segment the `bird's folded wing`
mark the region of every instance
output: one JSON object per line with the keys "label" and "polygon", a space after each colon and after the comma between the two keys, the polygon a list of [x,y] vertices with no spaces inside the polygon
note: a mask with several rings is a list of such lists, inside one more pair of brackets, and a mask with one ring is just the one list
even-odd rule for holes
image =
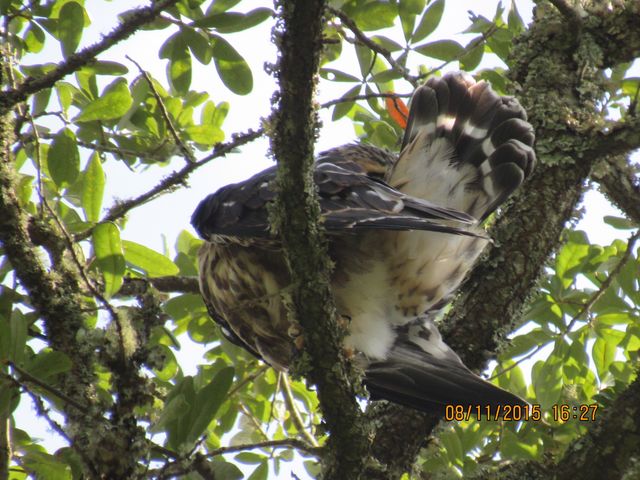
{"label": "bird's folded wing", "polygon": [[[474,218],[463,212],[453,209],[439,206],[431,202],[408,196],[394,189],[379,179],[368,176],[359,165],[352,162],[333,163],[321,160],[315,164],[314,177],[320,201],[322,223],[329,233],[337,231],[369,229],[406,230],[425,230],[477,236],[477,232],[469,232],[468,227],[477,223]],[[238,237],[269,237],[268,203],[274,201],[276,169],[272,167],[243,182],[227,186],[208,196],[199,204],[192,217],[192,223],[202,238],[209,239],[213,236]]]}

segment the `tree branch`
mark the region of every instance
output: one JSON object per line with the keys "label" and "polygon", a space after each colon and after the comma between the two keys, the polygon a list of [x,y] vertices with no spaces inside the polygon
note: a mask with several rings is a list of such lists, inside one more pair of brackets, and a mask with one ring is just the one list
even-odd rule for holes
{"label": "tree branch", "polygon": [[151,93],[158,103],[159,109],[165,121],[167,127],[176,144],[182,153],[182,154],[187,161],[192,163],[196,162],[196,158],[191,150],[180,137],[180,136],[174,125],[169,113],[162,98],[156,88],[151,77],[147,71],[143,70],[140,64],[127,55],[126,58],[136,65],[141,74],[148,83]]}
{"label": "tree branch", "polygon": [[[600,159],[595,154],[600,142],[589,130],[577,131],[576,126],[598,124],[597,112],[593,110],[594,98],[581,92],[582,83],[591,86],[600,71],[592,64],[576,64],[574,57],[576,46],[571,32],[558,28],[563,19],[536,18],[525,38],[516,42],[512,52],[514,65],[511,76],[520,87],[520,99],[528,112],[530,121],[536,129],[538,156],[542,162],[499,218],[491,233],[495,243],[485,253],[482,260],[474,269],[464,285],[441,329],[444,338],[470,368],[482,370],[491,354],[497,352],[504,330],[520,321],[520,314],[548,257],[557,247],[567,220],[571,218],[581,195],[592,165]],[[395,472],[410,471],[417,455],[438,419],[415,413],[407,413],[398,407],[389,406],[377,420],[377,431],[387,439],[387,448],[375,450],[377,459]],[[393,447],[393,440],[403,446],[402,450]],[[386,437],[388,432],[394,432],[393,439]]]}
{"label": "tree branch", "polygon": [[[187,164],[179,170],[174,172],[166,177],[154,187],[148,191],[138,196],[118,203],[109,209],[106,215],[97,224],[115,221],[123,217],[131,210],[154,199],[158,196],[169,191],[185,182],[189,175],[199,168],[216,158],[224,156],[232,151],[236,148],[260,137],[263,133],[263,128],[255,130],[250,130],[244,133],[238,134],[234,134],[229,142],[219,144],[215,146],[211,154],[195,162],[191,162]],[[95,226],[76,235],[74,240],[79,241],[88,238],[92,233]]]}
{"label": "tree branch", "polygon": [[591,175],[592,178],[598,182],[601,190],[611,201],[631,219],[640,226],[640,183],[638,180],[638,167],[631,165],[626,155],[616,155],[618,156],[607,157],[605,161],[600,163]]}
{"label": "tree branch", "polygon": [[[294,289],[292,311],[293,317],[303,326],[305,349],[310,358],[308,377],[317,387],[321,406],[327,426],[331,433],[327,446],[328,450],[323,462],[324,477],[328,479],[360,479],[369,448],[368,429],[356,400],[355,385],[359,384],[342,354],[342,340],[344,333],[335,320],[335,310],[329,285],[331,269],[322,232],[318,229],[320,211],[312,179],[314,141],[316,136],[317,120],[313,101],[322,42],[323,17],[325,6],[324,0],[277,2],[280,17],[275,30],[275,36],[280,52],[277,68],[280,89],[271,140],[273,153],[279,162],[278,177],[279,195],[272,213],[272,222],[282,239]],[[297,362],[299,373],[303,363]]]}
{"label": "tree branch", "polygon": [[421,77],[411,75],[407,68],[395,61],[390,51],[370,39],[359,29],[354,21],[350,17],[340,10],[328,6],[327,11],[333,15],[340,19],[341,23],[347,27],[354,35],[358,41],[373,51],[384,57],[392,68],[402,75],[401,76],[415,87],[418,83]]}
{"label": "tree branch", "polygon": [[136,278],[128,277],[123,279],[123,284],[117,295],[126,296],[136,296],[145,293],[150,285],[161,292],[170,293],[185,293],[200,294],[199,285],[197,277],[181,276],[165,276],[163,277]]}
{"label": "tree branch", "polygon": [[0,114],[5,113],[19,103],[25,100],[28,96],[46,88],[50,88],[58,81],[67,75],[94,61],[96,56],[137,32],[140,27],[154,20],[159,13],[165,9],[176,4],[179,0],[159,0],[149,6],[130,12],[125,20],[110,33],[105,36],[98,42],[71,55],[54,69],[46,74],[39,77],[28,77],[18,86],[5,91],[0,94]]}
{"label": "tree branch", "polygon": [[564,456],[554,469],[556,480],[595,480],[605,478],[612,480],[624,478],[628,468],[637,457],[640,447],[640,378],[637,378],[613,403],[603,410],[603,414],[589,430],[589,432],[573,443],[566,452]]}

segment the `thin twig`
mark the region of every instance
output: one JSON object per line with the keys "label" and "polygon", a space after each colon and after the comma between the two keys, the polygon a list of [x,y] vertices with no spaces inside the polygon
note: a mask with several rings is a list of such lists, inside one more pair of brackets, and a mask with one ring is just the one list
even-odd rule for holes
{"label": "thin twig", "polygon": [[322,447],[311,446],[301,440],[292,438],[286,438],[288,439],[276,440],[270,440],[262,442],[258,442],[253,444],[248,444],[218,448],[207,453],[205,456],[210,458],[221,455],[231,453],[262,448],[291,448],[306,452],[313,455],[317,456],[320,454]]}
{"label": "thin twig", "polygon": [[288,376],[285,372],[281,374],[282,380],[282,391],[284,395],[285,402],[291,414],[293,423],[301,434],[305,437],[308,442],[315,447],[319,446],[318,442],[312,434],[308,432],[301,417],[300,413],[295,403]]}
{"label": "thin twig", "polygon": [[567,325],[565,332],[569,333],[577,321],[582,317],[589,313],[594,304],[598,301],[610,286],[613,281],[620,272],[631,256],[636,242],[640,236],[640,230],[638,230],[633,234],[631,235],[627,243],[627,249],[620,260],[602,283],[599,288],[589,299],[580,310],[579,312],[575,314]]}
{"label": "thin twig", "polygon": [[96,56],[110,48],[117,43],[127,38],[138,31],[141,26],[154,20],[160,12],[178,2],[178,0],[158,0],[150,5],[128,13],[126,20],[121,23],[110,33],[106,35],[98,42],[68,57],[55,68],[46,74],[38,77],[28,77],[18,86],[5,91],[0,94],[0,114],[8,111],[15,105],[25,100],[28,96],[46,88],[52,87],[56,82],[95,60]]}
{"label": "thin twig", "polygon": [[415,86],[416,86],[420,78],[410,74],[407,68],[399,64],[392,56],[391,52],[387,49],[376,43],[365,35],[357,26],[355,22],[350,17],[340,10],[328,6],[327,11],[340,19],[341,23],[349,29],[359,41],[373,51],[381,55],[385,58],[392,68],[399,72],[403,78]]}
{"label": "thin twig", "polygon": [[328,108],[335,105],[342,103],[350,102],[358,100],[367,100],[377,98],[390,98],[394,99],[399,98],[407,98],[411,97],[411,94],[402,94],[392,93],[377,93],[356,95],[348,97],[344,97],[332,100],[324,103],[320,105],[320,108]]}
{"label": "thin twig", "polygon": [[[560,338],[570,333],[575,323],[587,314],[593,306],[602,296],[610,286],[613,281],[630,258],[636,242],[640,237],[640,229],[630,237],[627,244],[627,248],[623,256],[597,290],[582,307],[571,319],[563,331],[557,334],[555,338]],[[489,381],[503,375],[534,356],[544,348],[547,344],[538,345],[538,346],[526,355],[520,358],[511,365],[491,376]]]}
{"label": "thin twig", "polygon": [[241,411],[245,416],[251,420],[255,427],[258,431],[264,438],[268,440],[268,435],[262,427],[261,423],[251,411],[247,407],[243,402],[238,402]]}
{"label": "thin twig", "polygon": [[[127,155],[139,158],[148,161],[154,162],[166,160],[166,156],[154,155],[153,152],[142,152],[105,144],[97,144],[83,141],[83,140],[76,138],[75,143],[80,147],[99,152],[112,154],[122,158]],[[30,142],[35,140],[35,135],[27,134],[20,136],[19,140],[24,143]],[[56,137],[54,134],[39,132],[37,137],[44,139],[50,140]]]}
{"label": "thin twig", "polygon": [[[88,416],[89,412],[87,407],[81,404],[60,391],[35,377],[30,374],[10,361],[5,362],[26,381],[31,383],[56,396],[68,404],[74,407],[82,413]],[[9,377],[14,380],[13,377]]]}
{"label": "thin twig", "polygon": [[[212,160],[216,158],[224,156],[232,151],[236,148],[260,137],[265,132],[262,128],[255,130],[250,130],[246,132],[232,136],[231,141],[219,144],[214,147],[213,152],[207,156],[193,163],[189,163],[179,170],[174,172],[166,177],[158,184],[148,191],[138,196],[118,203],[111,208],[105,217],[98,222],[98,224],[115,221],[123,217],[131,210],[147,202],[185,182],[188,176],[196,170]],[[91,228],[74,236],[76,242],[88,238],[92,233],[96,225]]]}
{"label": "thin twig", "polygon": [[151,77],[147,71],[143,70],[139,63],[134,60],[128,55],[124,56],[130,61],[135,64],[147,82],[154,97],[158,103],[158,106],[167,126],[167,127],[173,138],[186,160],[191,163],[195,163],[197,161],[191,149],[184,143],[179,134],[172,121],[169,113],[162,98],[156,88]]}
{"label": "thin twig", "polygon": [[120,317],[114,308],[89,278],[85,269],[76,252],[74,241],[64,224],[56,213],[46,201],[44,204],[48,212],[54,220],[62,234],[64,241],[79,274],[86,286],[94,297],[98,300],[109,313],[117,328],[120,345],[120,359],[125,366],[126,352],[123,327]]}
{"label": "thin twig", "polygon": [[232,388],[228,392],[226,396],[227,398],[231,397],[249,382],[253,381],[267,371],[271,367],[265,363],[257,370],[251,374],[245,377]]}

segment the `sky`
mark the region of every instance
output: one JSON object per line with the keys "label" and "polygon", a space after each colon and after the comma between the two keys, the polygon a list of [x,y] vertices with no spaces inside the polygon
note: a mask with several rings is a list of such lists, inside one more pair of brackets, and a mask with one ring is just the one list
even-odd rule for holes
{"label": "sky", "polygon": [[[261,139],[242,148],[240,153],[217,159],[195,173],[189,180],[189,188],[182,188],[132,212],[122,235],[123,239],[132,240],[162,251],[166,242],[171,249],[179,232],[185,228],[194,233],[188,222],[192,211],[203,197],[224,185],[242,180],[271,165],[267,139]],[[228,135],[260,126],[260,120],[271,112],[270,100],[276,88],[275,80],[262,69],[264,62],[274,62],[276,57],[275,47],[269,42],[272,24],[266,22],[248,31],[231,35],[227,38],[244,57],[252,68],[255,88],[251,94],[243,97],[232,94],[218,79],[213,64],[203,66],[194,61],[194,69],[192,89],[209,93],[213,102],[228,101],[231,105],[230,112],[223,126]],[[141,32],[129,40],[117,45],[99,58],[121,62],[130,68],[130,80],[137,75],[137,68],[124,58],[129,55],[166,86],[166,61],[157,58],[156,53],[168,35],[168,29],[157,32]],[[169,173],[167,169],[152,167],[142,174],[134,174],[120,162],[110,159],[104,167],[108,175],[107,189],[104,207],[109,207],[114,200],[134,197],[152,187],[163,177]],[[430,40],[454,37],[468,43],[471,37],[462,37],[458,34],[468,26],[468,9],[492,19],[497,1],[450,0],[446,3],[443,21]],[[621,215],[597,193],[591,192],[586,195],[584,202],[588,213],[578,226],[587,230],[591,241],[607,244],[619,233],[601,221],[603,215]],[[85,35],[81,46],[91,43],[116,25],[116,13],[145,3],[119,0],[109,2],[90,0],[86,4],[92,23]],[[348,120],[330,121],[331,111],[324,110],[320,112],[322,124],[316,149],[319,151],[356,140],[354,129]],[[186,374],[193,374],[205,349],[195,344],[177,353]],[[341,96],[349,87],[344,84],[332,84],[326,82],[321,85],[318,99],[320,103]],[[60,49],[52,41],[46,50],[33,58],[32,62],[55,61],[60,57]],[[37,422],[28,428],[33,435],[48,438],[52,447],[63,445],[60,441],[41,428],[44,422]],[[533,2],[526,0],[516,0],[516,4],[525,22],[530,23]],[[354,56],[345,55],[338,67],[347,71],[357,69]],[[244,0],[235,9],[241,11],[271,3]],[[18,412],[18,421],[34,416],[25,401]],[[495,58],[482,66],[492,66],[501,63]],[[304,479],[302,467],[298,465],[294,471]],[[182,167],[182,159],[175,159],[175,169]]]}

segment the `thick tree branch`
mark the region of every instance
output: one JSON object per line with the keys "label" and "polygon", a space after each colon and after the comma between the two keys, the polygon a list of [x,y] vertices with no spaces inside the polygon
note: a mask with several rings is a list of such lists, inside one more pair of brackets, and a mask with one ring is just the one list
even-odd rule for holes
{"label": "thick tree branch", "polygon": [[159,0],[146,7],[130,12],[125,20],[110,33],[105,36],[98,42],[71,55],[54,69],[46,74],[39,77],[28,77],[18,86],[5,91],[0,94],[0,114],[4,113],[17,104],[25,100],[28,96],[50,87],[65,76],[78,70],[84,66],[94,61],[97,55],[107,50],[117,43],[137,32],[140,27],[154,20],[159,13],[169,7],[173,6],[179,0]]}
{"label": "thick tree branch", "polygon": [[[580,199],[592,165],[600,159],[601,137],[592,134],[598,124],[598,115],[593,106],[604,92],[596,87],[601,65],[590,63],[591,57],[575,55],[584,47],[575,43],[574,32],[562,27],[566,20],[553,11],[554,15],[538,17],[532,26],[514,46],[512,78],[520,88],[520,99],[528,112],[538,138],[536,149],[542,163],[499,218],[491,233],[496,242],[486,253],[463,287],[442,329],[445,340],[471,368],[482,369],[491,354],[498,350],[502,333],[520,319],[520,313],[548,257],[559,245],[561,234]],[[379,433],[395,432],[394,439],[410,454],[400,455],[390,439],[386,449],[376,449],[376,458],[395,472],[409,471],[417,454],[436,423],[427,417],[403,412],[399,407],[389,406],[377,423]],[[599,52],[590,52],[597,58]]]}
{"label": "thick tree branch", "polygon": [[603,193],[621,210],[631,219],[640,226],[640,181],[638,177],[640,173],[638,167],[631,165],[626,155],[619,155],[617,156],[609,157],[596,168],[591,177],[598,182]]}
{"label": "thick tree branch", "polygon": [[602,411],[602,415],[590,429],[588,433],[572,444],[554,470],[558,480],[593,480],[605,478],[613,480],[624,478],[633,461],[638,461],[638,452],[640,452],[640,378],[637,378],[612,404]]}
{"label": "thick tree branch", "polygon": [[316,198],[312,176],[313,160],[313,147],[316,136],[317,120],[313,101],[322,42],[322,31],[325,2],[321,0],[299,0],[277,3],[280,18],[275,32],[280,54],[277,71],[280,89],[272,136],[272,150],[279,163],[278,182],[280,192],[277,203],[272,213],[273,222],[282,239],[291,273],[293,285],[297,286],[293,295],[292,314],[303,326],[305,350],[311,356],[308,377],[318,387],[318,394],[326,423],[331,435],[324,461],[324,477],[330,479],[358,479],[362,474],[363,466],[368,456],[369,441],[367,428],[356,400],[356,391],[351,381],[354,377],[342,355],[341,347],[342,331],[335,319],[335,310],[329,285],[331,268],[322,233],[318,228],[320,209]]}
{"label": "thick tree branch", "polygon": [[602,479],[619,480],[625,478],[637,478],[638,456],[640,449],[640,378],[638,378],[613,402],[604,409],[599,409],[595,423],[589,425],[588,432],[570,445],[562,458],[556,464],[544,464],[537,462],[518,462],[506,466],[497,473],[487,473],[474,476],[472,480],[490,480],[494,478],[544,480],[551,478],[555,480],[593,480]]}
{"label": "thick tree branch", "polygon": [[[7,114],[0,117],[0,189],[0,240],[5,254],[12,264],[17,278],[28,293],[34,308],[38,310],[44,321],[47,336],[53,348],[65,353],[72,361],[71,371],[66,374],[60,387],[67,397],[76,399],[87,405],[91,405],[95,400],[92,388],[93,373],[92,368],[95,359],[93,349],[81,347],[76,341],[76,337],[84,328],[83,308],[77,276],[71,267],[62,262],[58,265],[56,273],[47,271],[40,259],[35,246],[31,243],[27,227],[28,219],[16,195],[16,173],[13,168],[11,149],[13,128]],[[87,416],[72,408],[68,413],[70,423],[85,426],[77,431],[97,431],[93,417]],[[86,465],[91,471],[96,466]],[[90,458],[89,452],[84,453]]]}
{"label": "thick tree branch", "polygon": [[589,14],[589,25],[586,30],[591,34],[601,49],[604,68],[612,67],[621,63],[632,62],[640,56],[640,3],[636,0],[623,0],[615,3],[593,0],[587,10]]}

